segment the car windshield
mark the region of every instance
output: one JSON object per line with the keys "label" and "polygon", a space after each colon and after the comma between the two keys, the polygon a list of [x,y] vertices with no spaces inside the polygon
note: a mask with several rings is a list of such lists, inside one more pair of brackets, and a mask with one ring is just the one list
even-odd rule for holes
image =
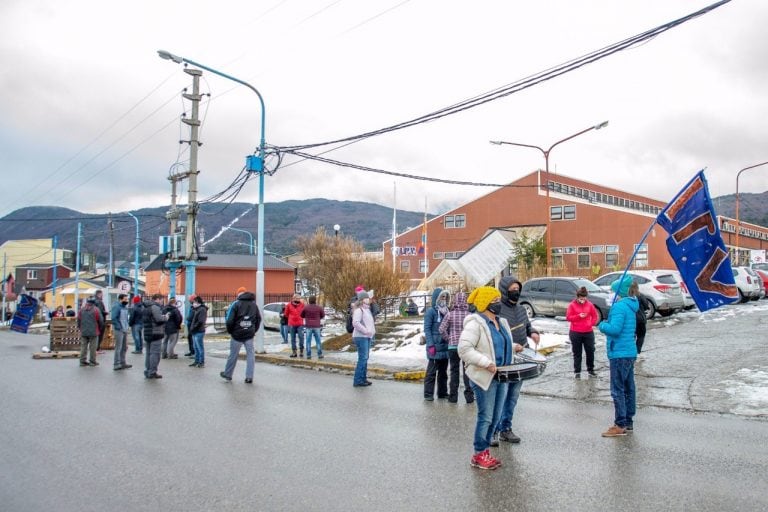
{"label": "car windshield", "polygon": [[764,271],[768,271],[768,263],[753,263],[752,266],[753,269],[763,270]]}
{"label": "car windshield", "polygon": [[578,288],[585,287],[588,292],[593,293],[604,293],[604,290],[599,287],[591,281],[584,279],[574,279],[573,284]]}

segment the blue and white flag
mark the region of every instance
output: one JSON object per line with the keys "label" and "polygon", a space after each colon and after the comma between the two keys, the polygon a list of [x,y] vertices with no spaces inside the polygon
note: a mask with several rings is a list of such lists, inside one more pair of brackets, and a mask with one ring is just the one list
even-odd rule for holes
{"label": "blue and white flag", "polygon": [[666,243],[668,250],[674,261],[697,306],[701,312],[738,301],[739,296],[730,263],[729,255],[721,236],[703,170],[696,174],[693,178],[658,215],[657,221],[669,234]]}

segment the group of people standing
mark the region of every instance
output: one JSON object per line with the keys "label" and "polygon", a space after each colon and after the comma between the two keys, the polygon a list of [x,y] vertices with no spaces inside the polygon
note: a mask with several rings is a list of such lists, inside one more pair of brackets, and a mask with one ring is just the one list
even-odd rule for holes
{"label": "group of people standing", "polygon": [[305,304],[300,295],[294,294],[290,302],[284,305],[280,314],[280,331],[284,343],[288,343],[289,335],[291,346],[291,358],[304,357],[304,349],[306,341],[306,359],[312,359],[312,341],[314,337],[318,359],[323,359],[321,336],[322,322],[325,317],[324,308],[317,304],[317,296],[308,297],[308,304]]}

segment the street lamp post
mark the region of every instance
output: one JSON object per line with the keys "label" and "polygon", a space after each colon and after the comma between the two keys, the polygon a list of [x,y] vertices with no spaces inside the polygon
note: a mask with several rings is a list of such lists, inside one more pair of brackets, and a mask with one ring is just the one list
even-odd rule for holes
{"label": "street lamp post", "polygon": [[244,233],[248,235],[250,239],[250,254],[253,255],[254,253],[254,244],[253,235],[249,232],[245,230],[237,228],[230,227],[226,227],[223,229],[229,230],[236,231]]}
{"label": "street lamp post", "polygon": [[[162,58],[179,64],[184,63],[203,69],[247,87],[257,95],[261,108],[261,131],[258,155],[249,155],[246,159],[246,167],[249,172],[259,172],[259,200],[258,204],[257,249],[256,298],[259,309],[263,311],[264,301],[264,169],[265,147],[265,106],[262,96],[256,88],[244,81],[186,58],[175,55],[160,49],[157,54]],[[259,353],[264,353],[264,328],[261,324],[256,334],[255,350]]]}
{"label": "street lamp post", "polygon": [[560,140],[554,143],[547,149],[534,145],[504,141],[488,141],[492,144],[497,145],[508,145],[532,148],[540,151],[543,155],[545,159],[546,191],[547,204],[546,221],[546,258],[547,276],[551,275],[551,255],[552,251],[551,244],[551,208],[550,187],[549,156],[554,147],[560,144],[593,130],[598,130],[607,126],[609,121],[604,121],[596,125],[587,128]]}
{"label": "street lamp post", "polygon": [[129,216],[130,216],[135,220],[136,228],[135,252],[134,271],[134,296],[139,296],[138,288],[139,274],[139,247],[140,243],[139,226],[139,220],[133,213],[127,212]]}
{"label": "street lamp post", "polygon": [[735,250],[736,256],[736,265],[739,266],[740,262],[739,254],[739,250],[740,222],[740,213],[739,206],[740,208],[739,189],[739,178],[742,172],[758,167],[768,164],[768,161],[760,163],[742,169],[737,173],[736,184],[736,205],[735,209],[736,217],[736,246]]}

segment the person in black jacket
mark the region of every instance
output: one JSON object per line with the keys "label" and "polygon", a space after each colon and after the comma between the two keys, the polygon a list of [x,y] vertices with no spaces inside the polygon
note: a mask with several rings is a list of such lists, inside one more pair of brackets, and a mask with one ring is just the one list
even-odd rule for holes
{"label": "person in black jacket", "polygon": [[144,374],[146,379],[161,379],[162,375],[158,374],[158,368],[161,355],[161,347],[165,334],[165,324],[169,317],[163,313],[163,307],[161,303],[163,296],[158,293],[152,295],[151,301],[145,302],[143,308],[143,326],[144,342],[146,346],[145,361],[145,369]]}
{"label": "person in black jacket", "polygon": [[647,298],[639,292],[639,288],[636,282],[633,282],[629,289],[629,295],[637,297],[639,304],[639,308],[636,314],[636,343],[637,353],[640,355],[646,334],[647,311],[651,308]]}
{"label": "person in black jacket", "polygon": [[230,306],[226,315],[226,331],[231,335],[229,356],[224,371],[220,372],[220,376],[226,380],[231,381],[241,347],[244,345],[246,350],[246,370],[245,383],[249,384],[253,382],[254,364],[254,350],[253,341],[256,331],[260,328],[261,318],[258,307],[255,302],[255,295],[242,287],[237,290],[237,298]]}
{"label": "person in black jacket", "polygon": [[143,349],[142,333],[143,331],[143,304],[140,296],[137,295],[133,297],[129,315],[129,326],[131,327],[131,331],[134,343],[134,349],[132,353],[137,354],[141,354]]}
{"label": "person in black jacket", "polygon": [[179,333],[182,323],[182,316],[177,306],[176,298],[171,298],[164,311],[168,316],[168,320],[165,324],[165,335],[162,346],[162,358],[177,359],[178,355],[174,351],[178,339]]}
{"label": "person in black jacket", "polygon": [[207,308],[201,296],[197,295],[192,302],[192,313],[189,328],[193,338],[194,351],[194,362],[189,367],[204,368],[205,359],[204,346],[204,337],[206,329],[207,317]]}

